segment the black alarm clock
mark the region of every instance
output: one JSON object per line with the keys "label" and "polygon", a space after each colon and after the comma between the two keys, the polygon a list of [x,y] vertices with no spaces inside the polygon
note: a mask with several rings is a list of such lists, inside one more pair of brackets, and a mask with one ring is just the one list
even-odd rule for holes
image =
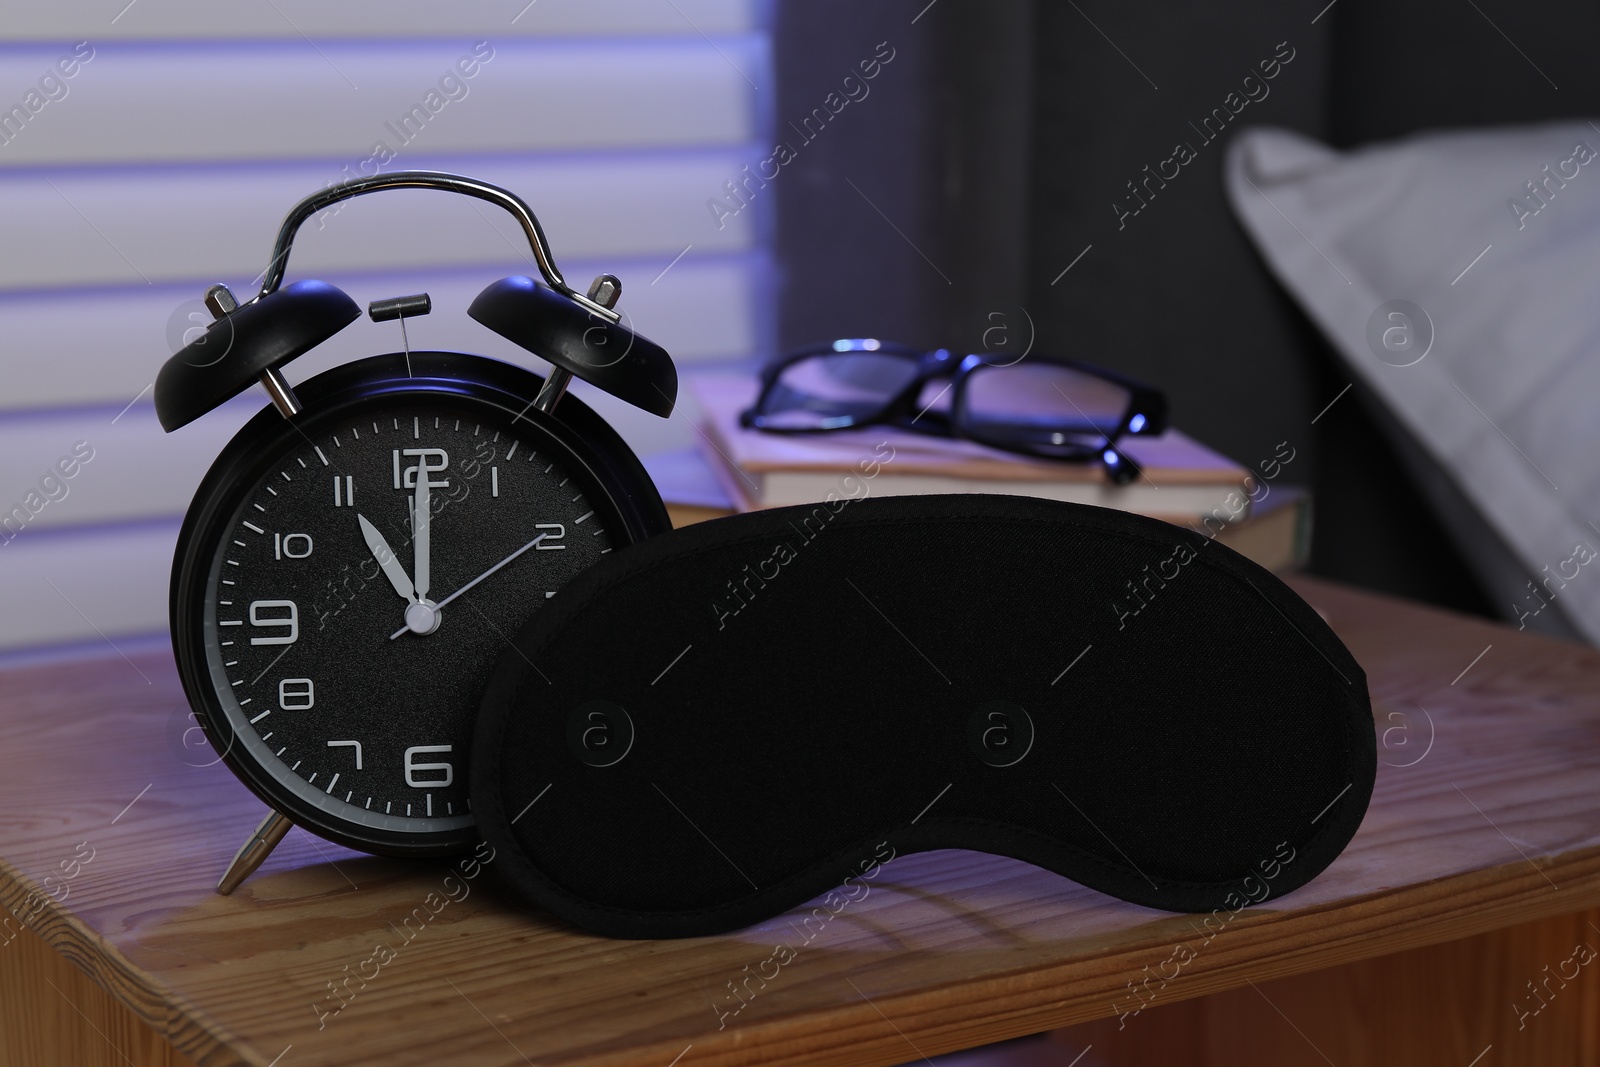
{"label": "black alarm clock", "polygon": [[[618,321],[619,280],[603,273],[583,295],[566,284],[553,262],[540,224],[524,202],[504,189],[462,176],[413,170],[335,184],[301,201],[285,216],[259,294],[241,305],[219,284],[205,295],[215,322],[163,365],[153,390],[159,419],[169,433],[259,382],[273,401],[231,440],[202,481],[180,529],[169,594],[173,646],[184,691],[211,744],[241,781],[273,810],[238,852],[217,888],[228,894],[253,871],[293,825],[353,849],[394,856],[442,856],[464,851],[477,841],[468,789],[469,743],[484,683],[513,633],[573,576],[613,551],[671,528],[664,505],[638,458],[607,423],[565,389],[573,375],[662,418],[674,409],[678,377],[668,352]],[[337,201],[394,187],[438,189],[473,196],[507,209],[522,224],[545,284],[518,275],[493,282],[467,308],[469,316],[553,365],[547,377],[484,356],[404,349],[348,363],[291,387],[281,368],[360,317],[360,308],[337,287],[311,280],[281,286],[295,233],[307,218]],[[371,317],[403,320],[432,310],[426,294],[372,302]]]}

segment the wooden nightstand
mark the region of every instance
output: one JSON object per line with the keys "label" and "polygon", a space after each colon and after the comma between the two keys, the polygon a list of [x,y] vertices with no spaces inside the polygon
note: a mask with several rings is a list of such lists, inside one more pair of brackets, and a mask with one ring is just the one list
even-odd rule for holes
{"label": "wooden nightstand", "polygon": [[[13,914],[0,917],[0,1064],[577,1065],[890,1064],[1077,1023],[1051,1037],[1063,1066],[1092,1042],[1088,1063],[1510,1064],[1595,1063],[1600,1056],[1600,963],[1575,963],[1578,944],[1600,946],[1600,652],[1315,581],[1295,579],[1368,670],[1382,745],[1377,790],[1362,830],[1331,869],[1292,895],[1235,914],[1208,940],[1197,916],[1160,913],[1110,899],[1020,862],[954,851],[905,856],[882,871],[881,890],[839,914],[719,1028],[718,1003],[789,931],[785,917],[724,938],[631,943],[593,938],[507,907],[493,891],[491,862],[463,898],[429,909],[450,867],[359,856],[294,831],[256,876],[226,899],[211,887],[262,808],[226,771],[181,744],[188,713],[165,652],[41,664],[0,672],[0,899]],[[396,957],[371,973],[374,943],[405,939]]]}

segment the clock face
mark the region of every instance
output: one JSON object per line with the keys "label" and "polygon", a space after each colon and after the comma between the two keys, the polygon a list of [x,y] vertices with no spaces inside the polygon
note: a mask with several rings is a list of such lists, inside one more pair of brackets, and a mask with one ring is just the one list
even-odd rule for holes
{"label": "clock face", "polygon": [[468,395],[401,389],[317,415],[309,407],[261,450],[189,555],[198,583],[204,714],[212,716],[210,735],[232,767],[281,810],[338,841],[343,826],[365,847],[403,837],[460,845],[473,840],[467,750],[483,685],[517,628],[571,577],[632,540],[606,486],[546,423]]}

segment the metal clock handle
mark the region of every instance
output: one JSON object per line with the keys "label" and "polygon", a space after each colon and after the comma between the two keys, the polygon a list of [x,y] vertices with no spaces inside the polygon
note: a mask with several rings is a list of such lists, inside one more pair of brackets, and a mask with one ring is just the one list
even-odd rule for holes
{"label": "metal clock handle", "polygon": [[[286,216],[278,233],[260,291],[251,303],[278,291],[286,272],[287,262],[298,229],[308,218],[332,204],[373,192],[399,188],[429,188],[470,196],[499,206],[516,218],[528,239],[535,261],[549,286],[606,322],[617,323],[621,316],[613,309],[621,294],[621,281],[611,274],[597,275],[586,294],[574,290],[565,280],[553,260],[540,222],[525,202],[509,190],[469,177],[443,172],[417,170],[375,175],[334,184],[301,200]],[[275,367],[261,373],[260,381],[278,410],[287,418],[297,414],[301,407],[290,386]],[[547,377],[534,405],[546,413],[552,412],[570,384],[572,373],[556,366]],[[214,317],[220,319],[238,306],[227,286],[217,285],[208,290],[206,302]]]}
{"label": "metal clock handle", "polygon": [[304,221],[328,206],[358,196],[387,189],[404,188],[430,188],[470,196],[499,206],[516,218],[529,240],[535,261],[549,286],[608,321],[615,322],[621,317],[602,299],[597,300],[574,289],[565,281],[555,264],[539,221],[524,201],[506,189],[465,176],[433,171],[401,171],[350,180],[330,186],[301,200],[285,217],[276,239],[270,264],[257,298],[269,296],[281,286],[294,237]]}

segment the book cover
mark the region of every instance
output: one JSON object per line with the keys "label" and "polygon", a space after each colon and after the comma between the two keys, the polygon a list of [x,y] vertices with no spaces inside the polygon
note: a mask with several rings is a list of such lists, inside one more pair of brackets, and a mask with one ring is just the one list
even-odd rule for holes
{"label": "book cover", "polygon": [[[1282,485],[1274,487],[1255,504],[1250,517],[1220,527],[1215,523],[1191,526],[1270,570],[1282,572],[1303,567],[1309,559],[1312,519],[1311,496],[1299,486]],[[735,503],[702,450],[693,448],[647,456],[644,460],[663,497],[675,528],[739,513]]]}
{"label": "book cover", "polygon": [[702,447],[738,510],[824,500],[830,491],[842,494],[841,477],[870,477],[874,496],[948,492],[995,492],[1028,495],[1115,508],[1187,523],[1214,512],[1234,523],[1249,515],[1248,471],[1174,429],[1160,435],[1123,437],[1117,446],[1141,465],[1144,476],[1126,487],[1112,484],[1099,464],[1058,462],[1008,453],[968,441],[927,436],[885,425],[817,434],[771,434],[740,427],[738,414],[753,402],[758,386],[752,375],[720,372],[687,376],[685,384],[701,411]]}

